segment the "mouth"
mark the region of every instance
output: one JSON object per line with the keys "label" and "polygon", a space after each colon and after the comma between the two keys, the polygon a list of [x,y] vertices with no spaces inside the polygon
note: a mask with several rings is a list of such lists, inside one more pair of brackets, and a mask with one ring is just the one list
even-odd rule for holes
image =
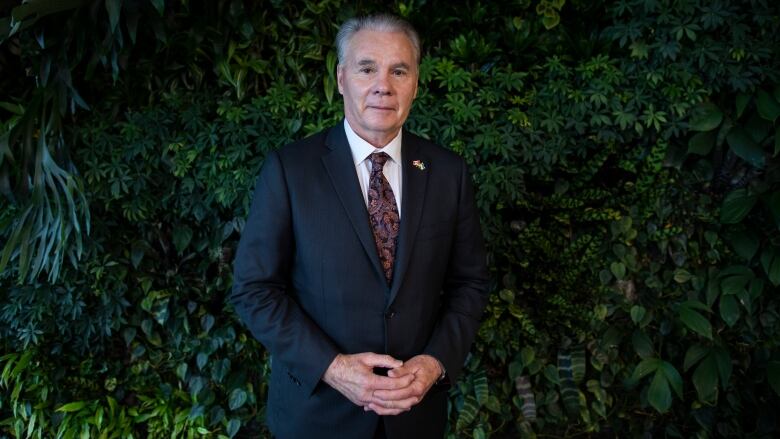
{"label": "mouth", "polygon": [[382,111],[395,111],[395,109],[394,107],[386,106],[381,106],[371,105],[366,107],[369,109],[372,109]]}

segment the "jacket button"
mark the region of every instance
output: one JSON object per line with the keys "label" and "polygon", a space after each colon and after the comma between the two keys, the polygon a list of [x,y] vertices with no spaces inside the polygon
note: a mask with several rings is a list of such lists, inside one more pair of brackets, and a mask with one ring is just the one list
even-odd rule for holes
{"label": "jacket button", "polygon": [[388,319],[391,319],[396,315],[395,311],[391,310],[390,310],[385,313],[385,317]]}

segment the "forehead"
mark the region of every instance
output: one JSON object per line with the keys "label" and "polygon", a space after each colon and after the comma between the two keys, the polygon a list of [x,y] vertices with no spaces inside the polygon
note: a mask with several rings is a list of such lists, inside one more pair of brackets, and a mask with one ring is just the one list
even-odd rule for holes
{"label": "forehead", "polygon": [[410,65],[414,65],[414,50],[412,44],[407,36],[401,32],[387,32],[364,29],[354,34],[347,45],[347,51],[346,56],[347,60],[355,62],[362,60],[368,59],[376,61],[404,62]]}

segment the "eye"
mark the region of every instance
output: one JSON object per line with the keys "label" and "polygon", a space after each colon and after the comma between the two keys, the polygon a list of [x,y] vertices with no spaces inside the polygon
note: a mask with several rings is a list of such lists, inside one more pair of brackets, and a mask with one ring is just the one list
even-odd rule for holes
{"label": "eye", "polygon": [[369,67],[362,67],[359,71],[360,73],[369,74],[373,72],[373,68]]}
{"label": "eye", "polygon": [[406,76],[407,72],[404,70],[400,69],[396,69],[391,73],[395,76],[400,77]]}

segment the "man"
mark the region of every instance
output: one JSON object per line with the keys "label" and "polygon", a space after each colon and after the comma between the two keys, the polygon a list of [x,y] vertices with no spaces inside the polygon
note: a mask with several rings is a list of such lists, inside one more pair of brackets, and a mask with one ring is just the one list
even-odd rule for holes
{"label": "man", "polygon": [[471,182],[464,161],[454,154],[401,129],[416,95],[420,52],[419,37],[408,23],[392,16],[382,15],[346,21],[338,33],[338,85],[344,101],[345,122],[269,154],[259,176],[251,210],[236,255],[232,303],[252,333],[273,355],[266,417],[271,430],[278,438],[442,438],[447,418],[447,382],[457,378],[475,334],[489,292],[486,259]]}

